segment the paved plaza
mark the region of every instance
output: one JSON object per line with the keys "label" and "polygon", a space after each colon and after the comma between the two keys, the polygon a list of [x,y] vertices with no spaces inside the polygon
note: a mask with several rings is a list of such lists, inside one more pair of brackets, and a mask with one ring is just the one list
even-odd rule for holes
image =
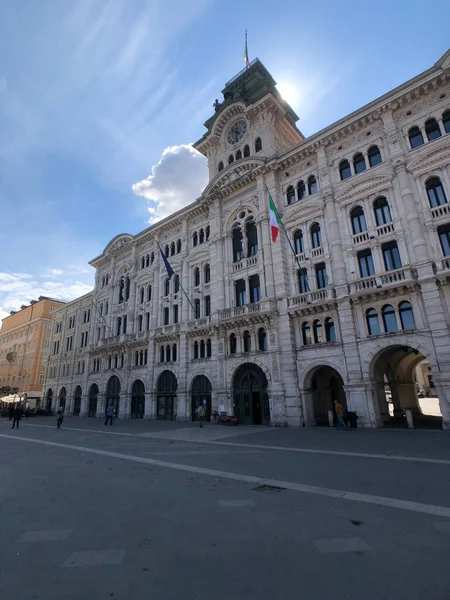
{"label": "paved plaza", "polygon": [[337,431],[326,428],[285,429],[240,426],[232,428],[207,424],[203,429],[189,423],[129,421],[118,421],[106,429],[102,420],[67,418],[59,431],[53,418],[24,419],[15,431],[7,419],[0,420],[0,597],[4,600],[105,600],[164,599],[203,600],[334,599],[449,599],[450,497],[450,435],[444,431],[374,430]]}

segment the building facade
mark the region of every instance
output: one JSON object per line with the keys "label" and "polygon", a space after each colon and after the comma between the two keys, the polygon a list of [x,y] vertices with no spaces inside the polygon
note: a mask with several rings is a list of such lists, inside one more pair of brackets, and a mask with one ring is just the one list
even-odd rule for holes
{"label": "building facade", "polygon": [[61,301],[41,296],[36,300],[32,300],[28,306],[23,305],[19,311],[12,311],[10,315],[2,320],[2,325],[0,333],[0,398],[12,394],[22,395],[26,392],[29,405],[39,405],[43,395],[43,388],[50,349],[50,343],[52,328],[52,315],[55,310],[64,305]]}
{"label": "building facade", "polygon": [[[271,76],[258,59],[227,83],[196,149],[207,157],[210,181],[197,201],[137,235],[119,234],[91,264],[97,271],[94,292],[56,311],[52,346],[46,389],[47,398],[80,415],[103,416],[107,404],[114,403],[120,417],[192,420],[199,403],[206,404],[207,410],[225,410],[245,423],[302,426],[324,422],[336,399],[358,414],[360,426],[378,427],[407,410],[420,413],[413,371],[426,359],[440,403],[444,428],[450,428],[450,207],[450,50],[432,68],[307,139],[296,127],[297,116],[280,95]],[[277,241],[271,240],[269,194],[277,207],[281,223]],[[162,248],[175,274],[170,279],[157,245]],[[388,386],[394,411],[385,399]],[[70,343],[74,321],[79,328]],[[79,321],[90,310],[90,321]]]}

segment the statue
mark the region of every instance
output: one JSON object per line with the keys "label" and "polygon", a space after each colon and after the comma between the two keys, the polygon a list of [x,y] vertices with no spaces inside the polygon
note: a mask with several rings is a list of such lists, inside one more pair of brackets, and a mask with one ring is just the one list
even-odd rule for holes
{"label": "statue", "polygon": [[216,113],[217,111],[218,113],[220,106],[220,104],[217,98],[216,97],[214,104],[213,103],[213,107]]}

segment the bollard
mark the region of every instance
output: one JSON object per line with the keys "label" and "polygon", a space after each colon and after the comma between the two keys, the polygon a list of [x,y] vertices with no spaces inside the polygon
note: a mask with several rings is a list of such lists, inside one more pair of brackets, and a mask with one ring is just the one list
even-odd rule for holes
{"label": "bollard", "polygon": [[329,410],[328,413],[328,419],[329,425],[330,427],[334,427],[334,415],[332,410]]}
{"label": "bollard", "polygon": [[405,413],[406,413],[407,426],[412,429],[414,428],[414,424],[412,412],[410,409],[406,409]]}

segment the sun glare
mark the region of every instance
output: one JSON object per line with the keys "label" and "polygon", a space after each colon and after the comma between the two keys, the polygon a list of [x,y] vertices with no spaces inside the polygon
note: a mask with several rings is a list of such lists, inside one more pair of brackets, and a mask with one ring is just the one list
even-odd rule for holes
{"label": "sun glare", "polygon": [[277,84],[277,88],[281,95],[284,100],[293,107],[298,106],[301,97],[300,90],[292,83],[288,81],[282,81]]}

